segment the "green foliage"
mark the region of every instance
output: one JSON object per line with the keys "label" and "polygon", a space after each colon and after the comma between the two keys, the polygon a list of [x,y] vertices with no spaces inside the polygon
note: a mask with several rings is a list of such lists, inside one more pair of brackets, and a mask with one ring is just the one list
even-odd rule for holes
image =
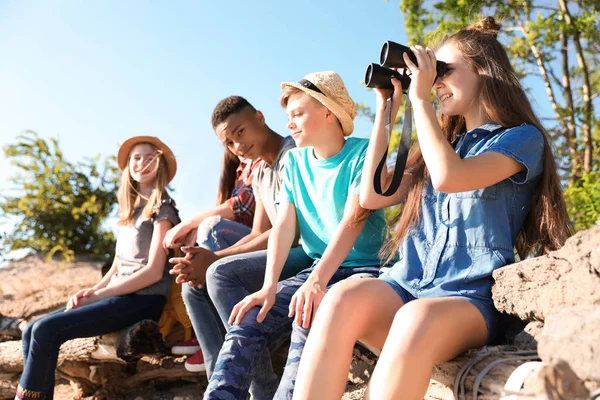
{"label": "green foliage", "polygon": [[34,131],[28,131],[22,135],[18,136],[15,144],[4,146],[4,154],[19,171],[10,181],[19,194],[15,196],[0,196],[0,217],[18,220],[14,230],[3,237],[0,243],[4,255],[9,251],[27,249],[34,253],[46,254],[49,259],[56,253],[60,253],[64,261],[72,260],[76,254],[89,254],[101,260],[110,260],[114,254],[115,240],[113,233],[101,226],[109,215],[117,202],[117,194],[118,171],[114,156],[101,162],[99,156],[75,164],[66,160],[56,139],[43,140]]}
{"label": "green foliage", "polygon": [[567,204],[569,214],[574,223],[574,226],[577,231],[589,228],[595,224],[600,223],[600,172],[585,173],[577,182],[571,182],[565,191],[565,197]]}

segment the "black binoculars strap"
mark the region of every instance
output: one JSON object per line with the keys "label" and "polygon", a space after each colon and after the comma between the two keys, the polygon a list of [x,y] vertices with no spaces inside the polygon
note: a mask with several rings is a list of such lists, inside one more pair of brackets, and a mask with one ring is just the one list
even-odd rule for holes
{"label": "black binoculars strap", "polygon": [[[412,130],[412,119],[410,98],[406,96],[405,112],[404,116],[401,140],[398,148],[392,181],[387,189],[383,191],[381,185],[381,175],[386,162],[388,151],[387,147],[379,164],[376,169],[374,176],[374,189],[377,194],[388,197],[394,194],[398,189],[401,183],[403,176],[408,156],[409,149]],[[392,97],[387,99],[384,119],[386,131],[388,138],[388,142],[391,135],[393,123],[391,112]]]}

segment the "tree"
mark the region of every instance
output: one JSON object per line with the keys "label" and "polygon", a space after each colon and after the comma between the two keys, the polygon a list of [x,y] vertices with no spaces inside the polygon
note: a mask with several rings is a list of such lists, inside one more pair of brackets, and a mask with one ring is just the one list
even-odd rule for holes
{"label": "tree", "polygon": [[110,230],[103,228],[102,224],[110,214],[116,203],[118,172],[114,156],[100,162],[100,156],[74,164],[65,159],[56,139],[43,140],[34,131],[28,131],[17,137],[17,142],[3,147],[5,155],[20,172],[9,179],[18,194],[14,196],[0,195],[0,215],[3,219],[12,218],[17,220],[14,230],[3,237],[0,243],[4,254],[14,250],[26,249],[33,253],[44,254],[50,259],[57,251],[65,261],[70,261],[78,254],[89,254],[101,260],[109,261],[114,253],[115,241],[114,235]]}
{"label": "tree", "polygon": [[576,182],[583,174],[600,169],[597,161],[600,154],[600,119],[595,107],[600,90],[600,73],[597,67],[600,56],[600,43],[599,6],[596,0],[554,1],[512,0],[449,0],[437,1],[432,7],[426,8],[423,0],[400,0],[400,7],[405,17],[405,26],[411,43],[428,44],[473,22],[483,15],[492,15],[503,22],[502,35],[498,38],[504,45],[519,76],[540,79],[543,83],[554,115],[544,121],[556,144],[563,175],[569,181]]}
{"label": "tree", "polygon": [[[420,0],[401,0],[400,4],[410,44],[423,44],[433,46],[440,39],[474,22],[483,16],[491,15],[504,24],[499,39],[504,45],[517,73],[525,83],[532,84],[536,78],[543,83],[547,99],[553,114],[542,119],[555,144],[562,178],[567,187],[565,193],[571,217],[577,230],[588,228],[598,221],[600,206],[599,188],[595,180],[600,177],[600,114],[596,111],[600,88],[600,4],[595,0],[559,0],[545,1],[523,0],[444,0],[433,3]],[[545,99],[535,98],[539,104]]]}
{"label": "tree", "polygon": [[569,214],[574,224],[575,230],[581,230],[589,228],[595,224],[600,224],[600,172],[596,172],[584,173],[581,179],[569,185],[565,192],[567,207]]}

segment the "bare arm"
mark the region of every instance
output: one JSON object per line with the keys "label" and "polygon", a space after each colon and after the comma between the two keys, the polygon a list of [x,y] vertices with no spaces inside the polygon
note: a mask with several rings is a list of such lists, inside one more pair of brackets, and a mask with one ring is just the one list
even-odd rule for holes
{"label": "bare arm", "polygon": [[230,326],[234,324],[239,325],[244,315],[254,306],[260,306],[261,308],[257,316],[257,321],[262,322],[275,302],[277,283],[286,260],[295,238],[296,234],[296,211],[295,206],[291,203],[286,202],[281,203],[276,222],[269,237],[267,259],[264,284],[262,289],[248,296],[235,305],[230,316],[229,321]]}
{"label": "bare arm", "polygon": [[362,230],[366,222],[366,219],[357,223],[354,221],[356,210],[360,207],[358,196],[354,195],[348,197],[347,203],[342,220],[337,227],[329,243],[318,264],[313,271],[309,280],[312,279],[316,280],[325,287],[333,275],[345,260],[350,252]]}
{"label": "bare arm", "polygon": [[196,215],[189,220],[184,222],[188,228],[193,229],[198,228],[201,222],[205,219],[212,216],[220,216],[227,219],[234,220],[235,216],[233,211],[226,202],[209,210],[200,213]]}
{"label": "bare arm", "polygon": [[166,219],[155,224],[150,247],[147,266],[140,269],[130,276],[114,282],[102,289],[97,290],[95,294],[101,298],[104,298],[123,295],[135,292],[151,285],[161,280],[164,270],[166,264],[167,254],[162,246],[162,242],[166,233],[173,223]]}
{"label": "bare arm", "polygon": [[259,199],[256,203],[252,229],[251,233],[241,239],[234,245],[229,247],[229,248],[218,251],[215,254],[219,259],[230,255],[241,254],[266,249],[271,230],[271,224],[263,204]]}
{"label": "bare arm", "polygon": [[366,220],[359,222],[354,221],[356,212],[359,207],[359,197],[355,195],[348,197],[344,214],[319,262],[307,279],[293,296],[289,306],[289,317],[296,316],[296,323],[306,328],[310,327],[311,322],[317,312],[321,302],[327,291],[327,286],[331,278],[347,257],[364,227]]}
{"label": "bare arm", "polygon": [[[388,197],[377,194],[374,189],[373,182],[376,169],[388,146],[387,134],[385,128],[384,116],[386,99],[389,95],[389,91],[384,92],[376,89],[377,101],[377,110],[373,128],[366,155],[362,173],[360,192],[360,206],[366,209],[374,210],[388,207],[403,202],[405,199],[411,186],[412,176],[405,173],[398,191],[391,196]],[[398,106],[402,100],[402,91],[397,89],[394,93],[394,105],[392,108],[392,119],[397,114]],[[391,182],[391,176],[388,176],[388,172],[387,165],[384,165],[381,176],[381,188],[387,188]]]}
{"label": "bare arm", "polygon": [[110,281],[113,275],[117,272],[118,266],[118,262],[116,257],[115,257],[112,264],[110,269],[107,272],[97,284],[93,286],[93,289],[96,290],[106,287]]}
{"label": "bare arm", "polygon": [[272,230],[272,234],[269,239],[268,246],[266,269],[263,287],[264,288],[274,291],[276,290],[278,280],[295,238],[297,220],[296,219],[296,211],[295,206],[291,203],[285,202],[281,204],[276,223]]}
{"label": "bare arm", "polygon": [[[443,134],[430,99],[431,84],[434,80],[436,72],[435,66],[436,60],[432,50],[419,47],[411,47],[418,61],[419,68],[405,55],[405,60],[412,73],[412,81],[409,92],[415,115],[415,123],[421,149],[423,156],[431,177],[432,185],[441,192],[450,193],[474,190],[487,187],[497,183],[523,170],[525,166],[510,157],[498,153],[490,152],[464,159],[457,154]],[[394,82],[395,88],[399,87],[398,82]]]}
{"label": "bare arm", "polygon": [[[224,203],[211,209],[197,214],[188,220],[178,224],[169,230],[165,236],[163,242],[163,246],[166,248],[174,248],[179,247],[187,242],[186,237],[194,230],[207,218],[213,216],[220,216],[227,219],[233,220],[235,217],[232,210],[227,203]],[[191,242],[186,244],[193,244],[194,239]]]}
{"label": "bare arm", "polygon": [[439,125],[431,101],[422,101],[413,104],[415,115],[415,123],[423,156],[431,177],[432,185],[436,190],[446,193],[462,192],[484,188],[495,184],[525,169],[524,165],[510,157],[496,152],[488,152],[472,157],[461,159],[444,136]]}
{"label": "bare arm", "polygon": [[168,260],[173,266],[170,272],[173,275],[177,275],[176,282],[180,283],[189,282],[192,286],[196,286],[205,282],[206,278],[206,270],[218,259],[232,255],[241,254],[266,249],[271,230],[271,224],[261,201],[257,201],[256,204],[252,232],[240,240],[234,245],[222,250],[215,252],[199,247],[183,247],[182,250],[186,253],[185,257],[175,257]]}

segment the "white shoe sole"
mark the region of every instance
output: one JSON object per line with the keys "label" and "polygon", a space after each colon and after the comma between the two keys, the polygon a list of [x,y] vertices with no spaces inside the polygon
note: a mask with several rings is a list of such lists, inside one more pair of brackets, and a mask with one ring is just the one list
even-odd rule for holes
{"label": "white shoe sole", "polygon": [[186,346],[173,346],[171,349],[172,354],[177,355],[192,355],[199,351],[202,348],[199,346],[194,347]]}
{"label": "white shoe sole", "polygon": [[206,370],[205,364],[199,364],[201,365],[195,364],[188,364],[187,361],[184,365],[186,370],[190,372],[197,372],[197,373],[201,372],[205,372]]}

